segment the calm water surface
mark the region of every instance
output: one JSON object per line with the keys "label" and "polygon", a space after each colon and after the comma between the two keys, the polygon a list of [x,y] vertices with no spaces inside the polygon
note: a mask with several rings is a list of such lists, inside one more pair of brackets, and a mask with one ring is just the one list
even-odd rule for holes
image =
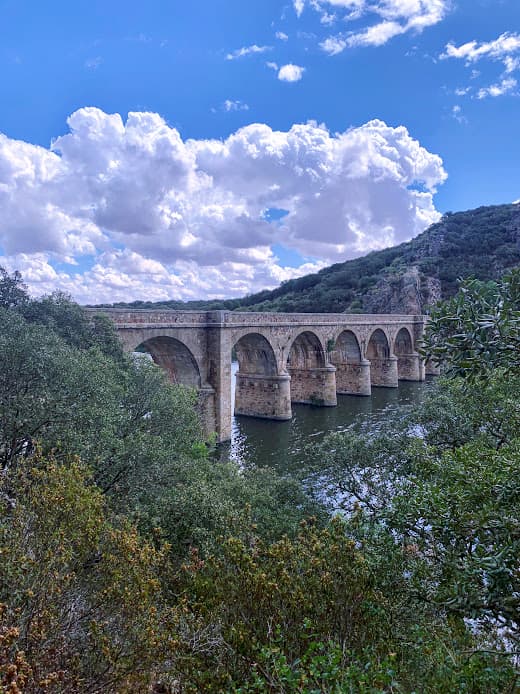
{"label": "calm water surface", "polygon": [[[338,406],[331,408],[292,404],[293,417],[291,421],[281,422],[238,416],[233,419],[231,443],[220,446],[221,459],[233,459],[245,466],[270,466],[281,472],[287,472],[304,466],[306,459],[306,448],[308,444],[319,441],[327,433],[342,430],[363,416],[376,424],[385,414],[385,409],[402,404],[412,405],[421,402],[429,386],[430,380],[423,383],[401,382],[398,389],[384,388],[373,388],[371,397],[338,395]],[[238,365],[233,364],[233,375],[238,369]],[[235,380],[233,376],[233,390]]]}

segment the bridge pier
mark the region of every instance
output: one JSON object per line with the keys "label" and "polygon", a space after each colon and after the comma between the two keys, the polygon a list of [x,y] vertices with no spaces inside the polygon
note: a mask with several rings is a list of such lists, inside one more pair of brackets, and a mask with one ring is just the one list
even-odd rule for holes
{"label": "bridge pier", "polygon": [[214,388],[208,385],[201,387],[198,392],[198,408],[204,434],[207,440],[217,431],[216,416],[216,394]]}
{"label": "bridge pier", "polygon": [[357,363],[345,363],[335,364],[336,368],[336,388],[338,394],[369,396],[371,395],[371,386],[370,361],[366,360],[362,360]]}
{"label": "bridge pier", "polygon": [[271,376],[260,374],[241,374],[239,371],[236,375],[235,404],[235,414],[277,420],[290,420],[292,416],[291,405],[291,377],[287,374],[276,376]]}
{"label": "bridge pier", "polygon": [[372,386],[387,387],[398,388],[398,358],[393,355],[385,358],[372,357],[370,360],[370,368],[371,382]]}
{"label": "bridge pier", "polygon": [[440,365],[434,364],[431,360],[427,360],[425,363],[425,374],[428,375],[435,376],[439,376],[440,374]]}
{"label": "bridge pier", "polygon": [[231,440],[232,422],[231,391],[231,349],[228,335],[223,328],[225,320],[224,312],[220,311],[208,312],[209,325],[207,329],[208,381],[215,391],[215,430],[218,443]]}
{"label": "bridge pier", "polygon": [[337,406],[336,381],[336,368],[332,365],[328,365],[324,367],[310,368],[303,368],[291,367],[288,369],[291,377],[290,385],[291,397],[292,402],[306,404],[311,404],[319,406]]}
{"label": "bridge pier", "polygon": [[419,354],[415,353],[398,355],[398,379],[406,381],[420,381],[424,380],[424,370],[422,367],[422,361]]}

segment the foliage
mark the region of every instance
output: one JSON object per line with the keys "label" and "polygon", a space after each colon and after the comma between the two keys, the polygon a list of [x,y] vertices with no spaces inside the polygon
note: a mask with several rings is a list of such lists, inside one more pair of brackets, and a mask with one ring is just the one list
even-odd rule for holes
{"label": "foliage", "polygon": [[382,645],[391,621],[385,611],[386,603],[378,591],[368,565],[351,540],[347,538],[343,525],[338,521],[322,531],[306,524],[296,539],[285,538],[273,544],[268,544],[255,535],[228,539],[223,544],[220,555],[201,562],[195,553],[185,570],[193,577],[187,589],[191,600],[209,623],[219,623],[226,649],[217,649],[212,656],[190,661],[187,675],[196,682],[198,690],[230,690],[232,684],[246,681],[263,648],[273,648],[283,640],[283,655],[292,661],[302,656],[308,647],[310,633],[327,640],[336,637],[344,648],[355,647],[363,648],[367,643]]}
{"label": "foliage", "polygon": [[520,650],[520,468],[520,440],[496,450],[485,448],[475,442],[443,454],[440,458],[423,455],[420,469],[400,482],[386,516],[387,520],[419,554],[434,557],[431,582],[422,582],[418,588],[427,600],[434,600],[450,612],[475,621],[482,629],[491,630],[498,625],[504,628],[503,634]]}
{"label": "foliage", "polygon": [[123,360],[123,350],[114,327],[108,317],[101,315],[89,315],[67,295],[57,290],[51,295],[27,301],[20,307],[20,312],[28,322],[48,327],[69,345],[81,349],[88,349],[96,347],[105,354],[119,361]]}
{"label": "foliage", "polygon": [[520,372],[520,270],[514,270],[496,282],[483,283],[473,279],[462,282],[459,292],[454,298],[439,305],[432,312],[425,339],[424,352],[427,357],[445,365],[450,375],[458,375],[475,378],[491,373],[494,369],[504,369],[508,372]]}
{"label": "foliage", "polygon": [[150,532],[154,528],[160,528],[160,536],[170,543],[176,555],[182,556],[190,546],[196,546],[202,555],[217,551],[224,537],[228,537],[242,533],[253,524],[261,536],[267,541],[276,541],[285,534],[294,535],[297,531],[299,522],[307,515],[317,514],[320,524],[326,522],[326,514],[320,505],[311,501],[296,480],[280,476],[268,469],[241,470],[234,462],[218,463],[210,458],[202,458],[186,462],[177,467],[161,492],[155,486],[141,496],[137,519],[140,527]]}
{"label": "foliage", "polygon": [[162,602],[159,577],[164,567],[166,554],[144,542],[128,524],[115,525],[110,522],[102,495],[92,483],[89,471],[76,460],[64,465],[38,455],[14,473],[2,477],[2,484],[17,500],[16,504],[0,503],[0,635],[0,691],[32,693],[57,692],[79,693],[114,691],[125,693],[146,690],[170,645],[168,627],[171,612]]}
{"label": "foliage", "polygon": [[350,525],[337,518],[325,530],[306,522],[297,537],[267,544],[253,533],[224,541],[220,554],[202,561],[195,550],[185,568],[188,577],[185,591],[187,603],[197,615],[198,628],[216,635],[214,647],[178,658],[174,674],[188,691],[283,692],[402,692],[505,691],[514,681],[514,673],[501,655],[471,652],[475,640],[461,622],[448,623],[435,606],[418,598],[406,576],[416,557],[382,533],[373,536],[369,547],[367,535],[362,545],[352,537]]}
{"label": "foliage", "polygon": [[40,440],[44,448],[64,455],[79,454],[92,462],[97,483],[105,490],[122,491],[131,476],[134,489],[141,483],[144,474],[149,481],[165,459],[191,452],[195,443],[201,440],[200,428],[194,409],[194,393],[168,385],[161,371],[144,362],[128,360],[122,364],[118,364],[95,348],[79,350],[68,344],[51,330],[38,325],[29,324],[16,313],[7,312],[2,315],[3,329],[0,338],[0,448],[2,467],[8,467],[23,453],[30,452],[34,440]]}
{"label": "foliage", "polygon": [[4,268],[0,267],[0,309],[9,309],[21,306],[28,301],[27,287],[23,282],[21,274],[16,270],[11,276]]}
{"label": "foliage", "polygon": [[22,453],[30,451],[35,438],[44,435],[45,430],[65,421],[74,421],[75,399],[77,392],[70,393],[69,375],[76,370],[76,355],[55,335],[40,328],[29,326],[17,313],[3,310],[0,314],[2,329],[0,336],[0,445],[1,467],[6,468],[13,464]]}
{"label": "foliage", "polygon": [[[512,622],[512,614],[518,607],[518,577],[519,573],[518,520],[520,514],[518,478],[520,459],[518,432],[520,428],[520,409],[517,396],[520,386],[519,378],[504,379],[499,374],[485,382],[467,386],[458,381],[442,381],[432,392],[429,398],[414,411],[397,409],[376,432],[352,427],[343,433],[330,436],[313,452],[320,464],[312,474],[322,488],[345,511],[351,514],[360,503],[370,526],[390,528],[402,542],[413,545],[425,557],[430,583],[423,583],[422,590],[429,600],[437,600],[448,610],[488,623],[491,611],[496,621],[506,624],[519,639],[518,626]],[[482,565],[496,563],[496,571],[510,577],[511,585],[494,585],[491,577],[480,573],[470,591],[467,581],[482,558]],[[461,600],[457,608],[455,597],[462,590],[468,601]],[[420,581],[424,581],[424,565],[416,567]],[[478,593],[477,584],[480,579],[482,592]]]}

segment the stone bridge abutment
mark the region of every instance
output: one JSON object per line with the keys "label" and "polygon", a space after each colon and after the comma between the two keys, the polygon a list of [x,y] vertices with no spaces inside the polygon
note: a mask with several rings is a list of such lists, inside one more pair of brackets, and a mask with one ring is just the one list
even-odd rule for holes
{"label": "stone bridge abutment", "polygon": [[[416,349],[424,331],[425,317],[399,315],[242,313],[223,311],[184,311],[162,310],[90,309],[88,311],[107,314],[114,323],[126,351],[146,351],[157,364],[167,371],[170,381],[198,389],[203,422],[207,433],[216,432],[219,441],[230,440],[232,413],[276,420],[289,420],[292,415],[291,403],[304,403],[320,406],[336,406],[338,394],[369,396],[373,387],[398,387],[399,380],[421,381],[432,368],[424,364]],[[239,367],[236,377],[235,402],[231,403],[231,353],[236,356]]]}

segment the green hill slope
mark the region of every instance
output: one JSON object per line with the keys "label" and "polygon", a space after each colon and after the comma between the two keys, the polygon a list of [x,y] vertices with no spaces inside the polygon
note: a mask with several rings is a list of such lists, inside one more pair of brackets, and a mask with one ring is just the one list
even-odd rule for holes
{"label": "green hill slope", "polygon": [[264,291],[241,299],[221,301],[179,302],[164,302],[157,304],[146,302],[135,302],[130,306],[141,307],[198,308],[259,311],[320,312],[422,313],[428,306],[455,293],[458,278],[471,276],[484,280],[497,278],[509,268],[520,265],[520,204],[483,207],[464,212],[446,214],[442,219],[413,240],[392,248],[370,253],[366,256],[333,265],[317,273],[285,282],[278,289]]}

